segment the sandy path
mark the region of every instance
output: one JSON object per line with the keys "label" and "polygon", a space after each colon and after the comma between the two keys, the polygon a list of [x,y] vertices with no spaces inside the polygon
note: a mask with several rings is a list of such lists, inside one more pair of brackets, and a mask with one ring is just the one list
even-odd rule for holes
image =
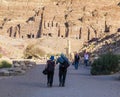
{"label": "sandy path", "polygon": [[114,75],[110,76],[91,76],[89,73],[89,69],[88,67],[80,66],[78,70],[76,72],[72,66],[70,67],[69,68],[65,87],[58,87],[58,67],[56,67],[56,69],[54,79],[54,84],[52,88],[48,88],[46,85],[46,76],[45,76],[41,73],[44,67],[43,65],[39,65],[37,66],[28,72],[27,73],[27,74],[23,76],[19,76],[7,78],[0,78],[0,97],[120,97],[120,81],[116,80]]}

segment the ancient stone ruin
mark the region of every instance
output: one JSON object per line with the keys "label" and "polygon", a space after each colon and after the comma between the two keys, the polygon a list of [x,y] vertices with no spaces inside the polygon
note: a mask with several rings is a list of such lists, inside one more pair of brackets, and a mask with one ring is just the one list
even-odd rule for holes
{"label": "ancient stone ruin", "polygon": [[[24,22],[25,23],[17,23],[13,25],[12,23],[8,25],[7,24],[8,21],[9,23],[9,19],[4,19],[4,23],[0,26],[0,29],[3,29],[4,25],[6,25],[7,25],[7,32],[6,30],[8,36],[14,38],[21,38],[25,39],[30,38],[52,37],[60,37],[65,38],[70,37],[68,38],[78,39],[84,41],[88,41],[94,38],[98,38],[102,35],[101,34],[107,33],[111,33],[120,32],[119,29],[119,24],[117,19],[118,18],[114,18],[115,10],[118,10],[116,16],[117,17],[119,16],[119,2],[114,2],[117,4],[114,4],[108,1],[99,1],[101,2],[95,1],[83,1],[85,2],[78,0],[52,0],[54,1],[48,0],[49,1],[44,0],[39,2],[40,5],[36,7],[31,6],[33,5],[29,5],[28,6],[29,2],[27,2],[27,6],[24,5],[20,7],[24,7],[23,8],[27,7],[29,13],[29,11],[31,12],[30,16],[29,14]],[[108,4],[110,5],[103,6],[101,5],[104,4]],[[111,6],[113,6],[111,10],[110,11]],[[38,4],[37,2],[36,0],[36,4]],[[9,9],[10,11],[10,7],[9,5]],[[27,11],[25,11],[26,13],[27,15]],[[24,11],[25,10],[21,11],[24,12]],[[28,8],[29,6],[29,10]],[[114,20],[114,24],[113,22]]]}

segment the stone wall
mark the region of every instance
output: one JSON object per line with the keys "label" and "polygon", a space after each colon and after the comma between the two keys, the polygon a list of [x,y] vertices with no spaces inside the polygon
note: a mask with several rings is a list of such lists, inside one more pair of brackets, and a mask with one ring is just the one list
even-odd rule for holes
{"label": "stone wall", "polygon": [[12,63],[12,67],[10,68],[6,68],[0,69],[0,76],[11,76],[22,75],[26,73],[27,71],[28,70],[34,67],[35,65],[36,67],[36,63],[32,61],[26,60],[14,60]]}

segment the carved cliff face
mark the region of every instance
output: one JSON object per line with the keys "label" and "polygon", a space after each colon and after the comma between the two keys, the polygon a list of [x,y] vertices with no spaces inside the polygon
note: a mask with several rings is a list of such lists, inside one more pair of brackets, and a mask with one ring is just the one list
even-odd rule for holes
{"label": "carved cliff face", "polygon": [[[5,40],[1,38],[0,38],[2,42],[2,39],[5,45],[6,42],[6,49],[7,53],[5,51],[4,52],[5,48],[1,43],[0,46],[4,48],[0,50],[4,53],[3,54],[9,54],[7,55],[12,56],[15,49],[17,46],[17,54],[19,51],[21,55],[23,51],[23,50],[20,49],[24,47],[29,43],[35,43],[37,40],[36,45],[44,47],[45,46],[46,51],[49,51],[46,53],[53,52],[66,52],[67,42],[68,36],[71,43],[71,52],[74,51],[78,51],[81,47],[82,49],[82,45],[88,45],[87,41],[90,42],[98,39],[102,37],[106,34],[110,36],[113,34],[119,33],[120,31],[120,4],[119,0],[1,0],[0,3],[0,36],[1,34],[5,36]],[[22,43],[21,41],[20,44],[16,46],[17,38],[18,38],[22,39]],[[119,36],[117,35],[114,40],[118,40]],[[39,41],[38,37],[39,38],[44,42],[37,42]],[[27,40],[27,41],[23,39],[27,39],[29,38],[34,40]],[[96,48],[93,46],[92,51]],[[6,36],[10,37],[12,37],[7,39]],[[101,45],[102,44],[104,44],[104,41],[102,41]],[[105,39],[101,39],[101,40],[105,40],[107,39],[105,37]],[[9,43],[10,47],[7,47]],[[108,39],[106,40],[111,40],[113,39]],[[8,53],[10,51],[11,55]],[[99,48],[98,51],[100,51]],[[8,48],[13,48],[11,49]]]}
{"label": "carved cliff face", "polygon": [[100,35],[106,33],[115,33],[120,28],[119,25],[119,21],[120,9],[118,0],[110,0],[112,1],[106,0],[97,0],[99,1],[93,0],[43,0],[26,0],[28,1],[20,0],[2,0],[0,4],[0,14],[2,14],[0,18],[0,28],[1,32],[7,33],[8,36],[16,38],[38,38],[46,36],[53,37],[68,37],[76,39],[79,39],[83,41],[87,41],[92,39],[93,38],[99,38]]}

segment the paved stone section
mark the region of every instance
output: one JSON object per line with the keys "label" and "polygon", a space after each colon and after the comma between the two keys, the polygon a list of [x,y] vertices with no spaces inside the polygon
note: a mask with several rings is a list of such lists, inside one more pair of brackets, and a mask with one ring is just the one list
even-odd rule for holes
{"label": "paved stone section", "polygon": [[54,79],[54,83],[52,88],[46,86],[46,76],[42,74],[42,70],[44,69],[44,65],[38,65],[29,71],[24,75],[21,76],[5,77],[4,78],[0,77],[0,97],[120,97],[120,81],[117,80],[115,75],[105,76],[94,76],[90,75],[90,68],[88,67],[80,66],[78,70],[75,70],[72,65],[69,67],[67,76],[66,85],[65,87],[59,87],[58,84],[59,84],[58,79],[58,66],[56,67]]}

